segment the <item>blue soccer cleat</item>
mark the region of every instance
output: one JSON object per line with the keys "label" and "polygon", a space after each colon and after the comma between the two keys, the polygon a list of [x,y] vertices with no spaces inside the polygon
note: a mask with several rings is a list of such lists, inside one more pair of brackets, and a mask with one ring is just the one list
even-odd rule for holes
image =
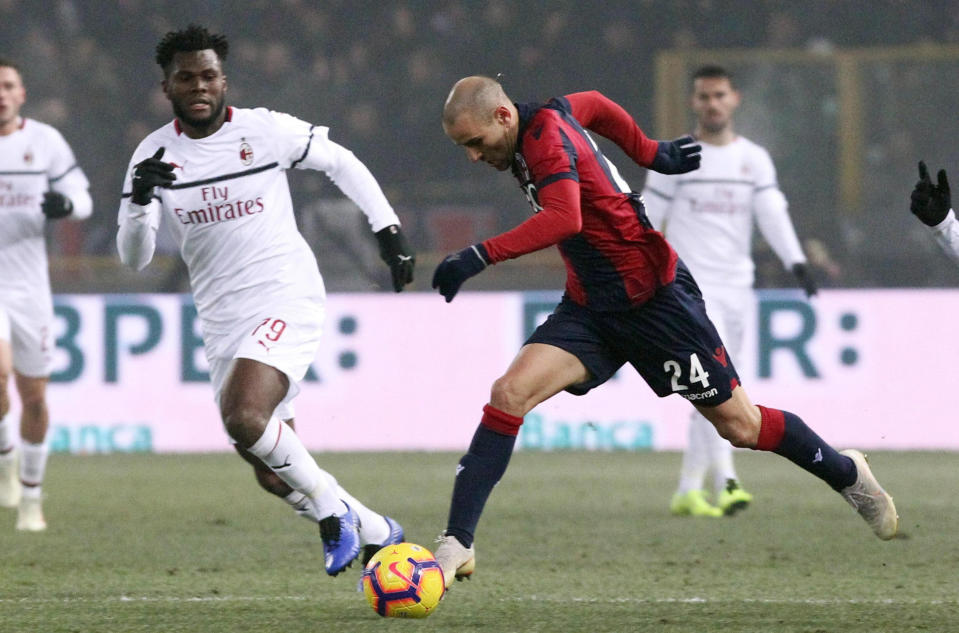
{"label": "blue soccer cleat", "polygon": [[371,543],[363,546],[363,554],[361,560],[363,568],[369,561],[379,550],[388,545],[397,544],[404,541],[404,531],[401,525],[393,519],[385,515],[384,517],[390,530],[388,538],[379,544]]}
{"label": "blue soccer cleat", "polygon": [[321,520],[319,526],[323,547],[326,573],[334,577],[350,565],[360,552],[359,520],[357,514],[347,505],[347,511],[343,516],[331,515]]}

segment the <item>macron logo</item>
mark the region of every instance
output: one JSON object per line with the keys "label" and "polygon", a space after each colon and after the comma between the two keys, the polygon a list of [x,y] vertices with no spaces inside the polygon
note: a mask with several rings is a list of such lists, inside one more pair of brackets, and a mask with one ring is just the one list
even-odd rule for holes
{"label": "macron logo", "polygon": [[466,468],[461,464],[457,464],[456,469],[456,476],[457,476]]}
{"label": "macron logo", "polygon": [[822,455],[821,448],[817,448],[814,458],[812,463],[819,463],[823,461],[823,457]]}
{"label": "macron logo", "polygon": [[723,346],[716,348],[713,354],[714,358],[724,367],[728,367],[728,362],[725,348]]}

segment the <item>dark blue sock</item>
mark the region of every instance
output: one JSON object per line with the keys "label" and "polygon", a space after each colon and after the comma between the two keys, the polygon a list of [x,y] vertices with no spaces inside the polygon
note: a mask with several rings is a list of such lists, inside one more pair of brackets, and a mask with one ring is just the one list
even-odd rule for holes
{"label": "dark blue sock", "polygon": [[481,423],[473,438],[467,454],[460,459],[453,491],[446,534],[453,535],[466,547],[470,547],[473,542],[475,529],[488,497],[493,488],[503,475],[507,467],[514,447],[516,436],[496,432]]}
{"label": "dark blue sock", "polygon": [[854,462],[848,457],[841,455],[821,438],[796,415],[782,410],[784,421],[784,427],[781,441],[774,451],[824,481],[835,490],[839,491],[855,482],[857,473]]}

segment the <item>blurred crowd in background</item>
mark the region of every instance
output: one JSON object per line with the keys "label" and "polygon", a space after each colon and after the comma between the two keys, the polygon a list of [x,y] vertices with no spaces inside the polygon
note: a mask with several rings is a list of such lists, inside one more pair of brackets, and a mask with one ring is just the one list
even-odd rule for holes
{"label": "blurred crowd in background", "polygon": [[[529,208],[511,178],[472,164],[443,136],[439,114],[450,85],[463,75],[500,73],[507,92],[518,101],[538,100],[573,91],[598,89],[627,108],[649,135],[656,137],[654,79],[656,53],[666,50],[757,48],[757,62],[735,68],[745,99],[737,129],[771,150],[797,228],[825,286],[858,287],[956,285],[959,275],[907,211],[918,158],[959,176],[959,123],[955,116],[959,59],[876,63],[866,70],[862,209],[853,214],[837,206],[835,72],[830,68],[763,63],[759,50],[802,49],[826,56],[843,48],[959,45],[959,3],[946,0],[755,0],[643,0],[588,3],[566,0],[533,2],[445,0],[0,0],[0,54],[20,62],[28,92],[24,114],[57,126],[71,144],[90,181],[95,208],[91,221],[55,229],[51,256],[113,257],[117,206],[127,162],[138,141],[173,117],[159,84],[163,76],[154,61],[154,47],[164,33],[195,22],[228,36],[232,48],[226,65],[230,105],[270,107],[331,128],[330,137],[354,151],[381,182],[419,252],[441,254],[515,225],[526,217]],[[303,172],[291,175],[302,228],[316,250],[331,290],[387,287],[362,219],[323,175]],[[790,285],[791,280],[768,253],[761,253],[758,286]],[[610,152],[636,191],[642,188],[643,171]],[[180,269],[153,290],[185,290]],[[72,289],[54,274],[55,289]],[[420,283],[433,272],[420,266]]]}

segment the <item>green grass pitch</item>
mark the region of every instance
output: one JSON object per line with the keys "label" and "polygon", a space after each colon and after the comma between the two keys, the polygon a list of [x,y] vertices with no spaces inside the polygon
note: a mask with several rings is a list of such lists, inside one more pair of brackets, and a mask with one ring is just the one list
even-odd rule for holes
{"label": "green grass pitch", "polygon": [[[870,456],[875,473],[897,500],[903,537],[881,543],[845,502],[820,482],[775,455],[737,452],[737,463],[744,485],[757,496],[753,507],[736,517],[717,519],[675,518],[667,512],[681,457],[676,453],[574,453],[516,454],[503,481],[495,488],[477,534],[477,570],[472,581],[456,583],[432,617],[422,621],[382,620],[357,592],[358,564],[335,579],[325,576],[317,529],[257,488],[247,466],[235,455],[170,455],[52,456],[48,470],[45,507],[50,529],[39,535],[14,531],[15,511],[0,509],[0,630],[4,633],[224,632],[479,631],[581,631],[873,633],[883,631],[958,631],[959,623],[959,510],[953,496],[959,488],[959,453],[876,453]],[[429,547],[445,523],[457,454],[398,453],[394,454],[319,454],[317,460],[357,496],[403,523],[409,540]]]}

